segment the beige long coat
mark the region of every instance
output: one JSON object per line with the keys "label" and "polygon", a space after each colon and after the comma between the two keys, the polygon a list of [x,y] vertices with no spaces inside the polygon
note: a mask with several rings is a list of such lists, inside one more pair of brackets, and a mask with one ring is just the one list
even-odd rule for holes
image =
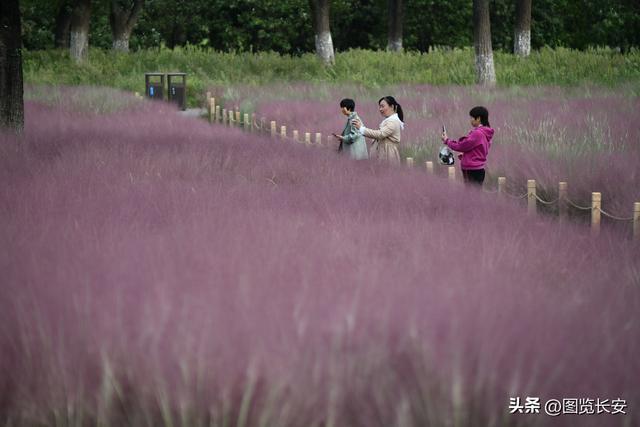
{"label": "beige long coat", "polygon": [[370,155],[381,160],[400,165],[401,161],[398,148],[401,138],[402,123],[395,114],[382,121],[379,130],[364,128],[362,134],[366,137],[371,138],[375,140]]}

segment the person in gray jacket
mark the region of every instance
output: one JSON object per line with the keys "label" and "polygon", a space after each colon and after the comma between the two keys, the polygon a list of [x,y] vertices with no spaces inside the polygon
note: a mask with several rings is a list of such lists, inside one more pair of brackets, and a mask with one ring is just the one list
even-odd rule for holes
{"label": "person in gray jacket", "polygon": [[340,140],[338,151],[346,154],[352,159],[359,160],[368,159],[368,152],[364,136],[354,127],[353,122],[355,119],[359,120],[359,117],[355,111],[355,102],[351,99],[343,99],[340,103],[341,113],[348,117],[343,132],[342,130],[342,135],[333,134],[333,136]]}

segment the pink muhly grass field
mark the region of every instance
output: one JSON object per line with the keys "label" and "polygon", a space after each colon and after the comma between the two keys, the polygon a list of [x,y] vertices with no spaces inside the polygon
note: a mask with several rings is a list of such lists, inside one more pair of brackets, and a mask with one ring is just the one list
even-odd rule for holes
{"label": "pink muhly grass field", "polygon": [[539,193],[547,200],[557,199],[558,181],[568,181],[570,199],[581,205],[590,205],[591,192],[602,192],[604,209],[619,217],[630,217],[634,202],[640,201],[640,145],[640,132],[638,127],[640,104],[638,98],[625,93],[624,89],[528,87],[486,89],[472,87],[396,86],[374,90],[355,86],[298,85],[288,88],[279,85],[258,90],[238,89],[227,103],[253,106],[258,115],[288,126],[288,133],[297,128],[302,132],[321,132],[325,135],[341,131],[345,121],[339,110],[340,98],[353,98],[356,102],[356,109],[368,127],[376,128],[382,119],[377,110],[377,100],[386,95],[393,95],[403,107],[406,122],[401,149],[404,155],[414,157],[421,168],[426,160],[437,161],[442,124],[446,125],[450,137],[455,138],[466,135],[470,128],[468,112],[474,105],[485,105],[490,111],[490,121],[496,132],[488,164],[488,188],[497,188],[497,176],[507,176],[509,190],[515,195],[525,192],[527,179],[536,179]]}
{"label": "pink muhly grass field", "polygon": [[[617,230],[606,229],[595,239],[582,224],[561,224],[547,217],[530,218],[522,205],[412,170],[343,159],[330,149],[308,147],[178,116],[169,106],[135,102],[125,111],[103,114],[84,114],[31,102],[26,104],[26,131],[23,137],[0,136],[0,268],[0,421],[5,425],[51,425],[426,426],[628,426],[638,423],[640,355],[640,247]],[[509,414],[509,397],[626,399],[626,415],[579,415]]]}

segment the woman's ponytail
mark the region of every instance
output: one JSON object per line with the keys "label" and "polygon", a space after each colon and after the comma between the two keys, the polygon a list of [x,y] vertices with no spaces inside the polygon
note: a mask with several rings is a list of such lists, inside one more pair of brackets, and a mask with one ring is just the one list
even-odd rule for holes
{"label": "woman's ponytail", "polygon": [[385,96],[378,101],[378,105],[382,100],[385,100],[390,107],[392,107],[397,114],[400,121],[404,122],[403,118],[404,118],[402,107],[397,102],[394,97],[390,96]]}

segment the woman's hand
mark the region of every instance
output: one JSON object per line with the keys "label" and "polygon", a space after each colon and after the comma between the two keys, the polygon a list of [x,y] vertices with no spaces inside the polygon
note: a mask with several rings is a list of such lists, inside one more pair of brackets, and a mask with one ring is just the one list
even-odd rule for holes
{"label": "woman's hand", "polygon": [[446,131],[443,131],[441,135],[441,136],[443,143],[448,139],[448,137]]}
{"label": "woman's hand", "polygon": [[362,127],[362,123],[359,118],[354,118],[352,121],[353,126],[355,126],[358,130]]}
{"label": "woman's hand", "polygon": [[340,135],[333,133],[332,136],[341,141],[345,138],[341,135]]}

